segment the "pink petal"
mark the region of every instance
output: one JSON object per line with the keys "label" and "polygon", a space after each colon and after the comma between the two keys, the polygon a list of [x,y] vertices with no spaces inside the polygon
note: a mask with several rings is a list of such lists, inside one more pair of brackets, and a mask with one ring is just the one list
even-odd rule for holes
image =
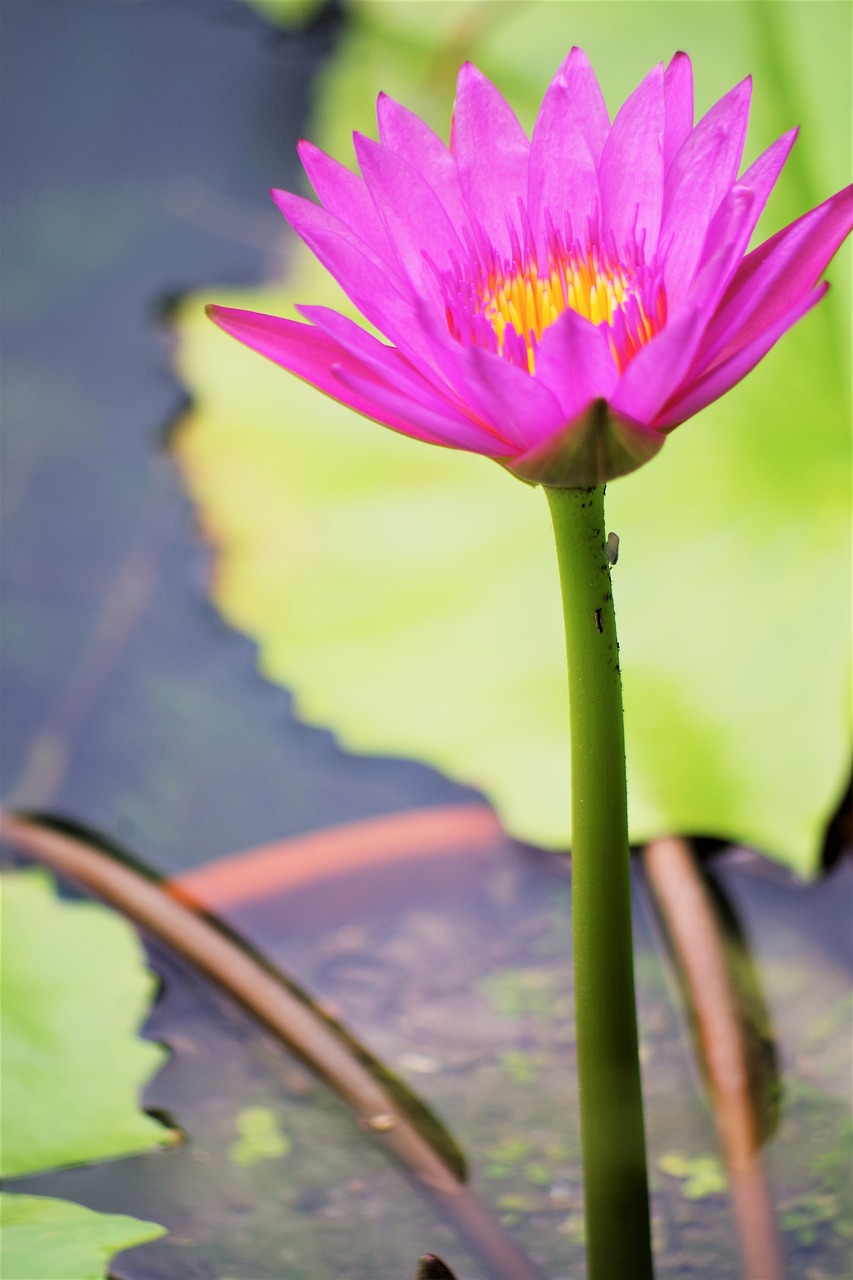
{"label": "pink petal", "polygon": [[675,156],[693,129],[694,111],[694,99],[692,66],[688,55],[682,52],[676,52],[664,72],[665,125],[664,140],[664,172],[668,169]]}
{"label": "pink petal", "polygon": [[[298,146],[298,152],[310,182],[326,210],[346,225],[366,244],[379,251],[383,259],[394,259],[383,224],[363,180],[337,161],[306,140],[302,140]],[[273,198],[277,200],[278,192],[272,191]]]}
{"label": "pink petal", "polygon": [[603,328],[595,325],[572,310],[566,310],[546,331],[536,350],[535,380],[549,389],[558,401],[566,419],[572,421],[592,400],[609,398],[618,379],[618,371]]}
{"label": "pink petal", "polygon": [[697,380],[689,380],[664,408],[655,423],[659,429],[669,431],[713,402],[746,376],[767,353],[780,337],[819,302],[829,288],[826,282],[799,300],[796,305],[779,317],[750,342]]}
{"label": "pink petal", "polygon": [[702,353],[706,363],[727,358],[752,341],[781,314],[791,309],[810,291],[853,226],[853,190],[853,185],[839,192],[779,232],[747,256],[733,279],[709,329]]}
{"label": "pink petal", "polygon": [[685,303],[655,338],[639,352],[623,374],[611,399],[613,407],[634,420],[649,424],[654,423],[658,413],[690,371],[710,317],[741,257],[754,198],[751,192],[736,187],[724,201],[714,232],[716,251],[704,267]]}
{"label": "pink petal", "polygon": [[740,162],[746,131],[752,82],[748,79],[736,86],[709,110],[677,153],[666,175],[663,218],[660,237],[661,250],[666,254],[664,272],[668,299],[677,304],[684,295],[697,268],[709,223],[725,194],[733,185]]}
{"label": "pink petal", "polygon": [[461,402],[467,405],[480,422],[488,425],[517,450],[528,448],[531,440],[550,430],[563,421],[563,413],[555,397],[528,372],[496,354],[476,347],[464,347],[451,338],[441,319],[421,304],[418,318],[429,341],[436,368]]}
{"label": "pink petal", "polygon": [[776,140],[758,157],[738,181],[738,185],[752,190],[756,196],[755,214],[757,219],[763,210],[769,196],[785,164],[798,135],[798,130],[796,126]]}
{"label": "pink petal", "polygon": [[415,114],[384,94],[380,94],[377,103],[377,115],[380,139],[385,147],[408,160],[438,196],[451,222],[459,229],[466,223],[466,216],[463,208],[456,163],[450,151],[428,125]]}
{"label": "pink petal", "polygon": [[609,114],[595,74],[584,52],[579,47],[573,47],[558,73],[567,84],[594,160],[597,166],[610,129]]}
{"label": "pink petal", "polygon": [[661,215],[663,186],[663,152],[664,114],[663,67],[657,65],[645,78],[619,110],[602,152],[599,174],[604,230],[612,232],[620,251],[637,232],[638,237],[645,230],[646,259],[653,254],[657,246]]}
{"label": "pink petal", "polygon": [[455,416],[441,413],[390,387],[374,382],[363,372],[354,371],[351,363],[334,365],[331,372],[349,392],[347,399],[358,397],[361,401],[370,405],[369,410],[359,410],[387,425],[404,421],[403,432],[434,443],[478,453],[495,458],[511,457],[513,450],[504,442],[474,422],[466,421],[460,422]]}
{"label": "pink petal", "polygon": [[670,321],[661,333],[642,349],[628,366],[611,397],[610,403],[616,412],[641,423],[651,424],[688,371],[704,328],[706,318],[695,308],[685,308],[677,318]]}
{"label": "pink petal", "polygon": [[336,218],[311,202],[285,192],[275,192],[276,201],[293,228],[337,281],[358,310],[406,355],[425,372],[433,367],[432,354],[415,313],[415,300],[410,286]]}
{"label": "pink petal", "polygon": [[[733,192],[750,190],[753,198],[752,205],[741,232],[744,252],[771,190],[786,160],[798,132],[794,129],[779,139],[758,158],[734,188]],[[716,318],[712,319],[696,357],[696,369],[705,368],[714,360],[724,346],[733,325],[740,325],[745,316],[741,313],[720,325]],[[724,200],[714,216],[708,231],[700,262],[700,269],[716,249],[717,242],[716,229],[719,223],[727,217],[727,203],[732,193]]]}
{"label": "pink petal", "polygon": [[385,345],[345,315],[326,307],[301,305],[296,308],[301,315],[383,380],[428,402],[434,401],[436,410],[458,412],[463,419],[467,414],[465,406],[450,387],[434,376],[426,378],[395,348]]}
{"label": "pink petal", "polygon": [[565,420],[565,416],[555,396],[527,372],[499,356],[476,347],[459,349],[466,374],[467,394],[478,410],[478,416],[485,416],[513,446],[513,453],[530,448],[558,428]]}
{"label": "pink petal", "polygon": [[748,191],[753,195],[747,218],[741,230],[742,247],[745,254],[749,240],[790,151],[797,132],[796,128],[773,143],[754,163],[723,200],[711,221],[704,243],[698,266],[699,272],[718,247],[718,232],[721,225],[725,236],[728,219],[727,203],[733,192]]}
{"label": "pink petal", "polygon": [[[493,446],[495,438],[474,428],[468,437],[468,424],[429,413],[413,401],[399,395],[393,408],[380,402],[384,384],[364,364],[326,335],[313,327],[278,317],[223,307],[208,307],[209,317],[228,333],[332,398],[393,429],[435,443],[448,443],[448,437],[474,440],[473,444],[463,444],[458,447]],[[346,384],[341,374],[353,379],[353,385]],[[502,456],[496,447],[492,456]]]}
{"label": "pink petal", "polygon": [[708,229],[696,275],[689,291],[681,305],[687,307],[701,306],[709,322],[741,263],[757,219],[756,208],[759,202],[754,192],[737,183],[726,195],[714,214]]}
{"label": "pink petal", "polygon": [[554,226],[563,231],[566,212],[570,218],[575,235],[582,235],[589,219],[594,218],[599,202],[599,188],[596,166],[585,129],[568,82],[570,55],[552,81],[544,97],[534,126],[529,157],[528,210],[535,236],[541,241],[545,234],[547,210]]}
{"label": "pink petal", "polygon": [[[341,246],[347,246],[365,263],[369,264],[375,274],[395,283],[398,288],[404,283],[397,262],[384,257],[375,244],[364,240],[343,220],[324,208],[305,198],[286,191],[273,189],[270,194],[283,215],[293,229],[337,280],[345,287],[337,259],[339,252],[343,255],[342,262],[348,258]],[[383,237],[382,243],[387,246],[387,237]]]}
{"label": "pink petal", "polygon": [[526,197],[529,143],[514,113],[494,85],[472,64],[466,62],[459,72],[454,121],[453,147],[464,201],[472,217],[481,224],[491,243],[504,255],[509,253],[510,245],[506,222],[507,215],[516,218],[518,199]]}
{"label": "pink petal", "polygon": [[426,250],[440,269],[451,266],[451,255],[458,261],[463,254],[463,247],[440,201],[415,168],[399,155],[359,134],[354,134],[354,142],[357,156],[365,181],[386,228],[402,270],[418,293],[435,299],[436,305],[444,305],[435,273],[425,255]]}

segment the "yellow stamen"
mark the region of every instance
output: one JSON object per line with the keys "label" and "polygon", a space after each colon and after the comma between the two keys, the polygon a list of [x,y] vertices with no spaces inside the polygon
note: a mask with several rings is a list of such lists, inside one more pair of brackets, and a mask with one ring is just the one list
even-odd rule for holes
{"label": "yellow stamen", "polygon": [[[602,262],[594,247],[587,255],[574,254],[552,258],[545,275],[540,274],[534,262],[506,274],[490,271],[481,295],[480,310],[494,328],[499,352],[503,355],[508,330],[512,330],[525,344],[529,372],[534,373],[535,349],[544,332],[567,309],[571,309],[598,325],[613,326],[615,313],[621,310],[633,293],[637,300],[639,325],[630,346],[643,344],[652,338],[663,318],[660,314],[654,320],[646,315],[639,297],[633,290],[631,274],[626,268],[610,261]],[[610,342],[617,362],[621,365],[635,352],[616,351],[616,343]]]}

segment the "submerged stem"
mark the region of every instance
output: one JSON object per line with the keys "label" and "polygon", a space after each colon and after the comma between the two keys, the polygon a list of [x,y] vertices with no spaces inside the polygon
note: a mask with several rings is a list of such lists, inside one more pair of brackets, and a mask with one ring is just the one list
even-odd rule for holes
{"label": "submerged stem", "polygon": [[570,712],[572,828],[572,919],[575,1007],[588,1269],[588,1280],[647,1280],[652,1276],[648,1192],[634,988],[623,718],[617,638],[604,526],[603,487],[584,489],[546,489],[555,533],[565,620]]}

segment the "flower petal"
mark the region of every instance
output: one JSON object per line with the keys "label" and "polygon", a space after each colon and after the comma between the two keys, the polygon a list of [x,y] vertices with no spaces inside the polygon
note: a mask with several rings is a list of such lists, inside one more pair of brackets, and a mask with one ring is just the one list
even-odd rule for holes
{"label": "flower petal", "polygon": [[684,52],[676,52],[664,72],[665,125],[664,132],[664,172],[668,169],[675,156],[693,129],[694,109],[693,76],[690,58]]}
{"label": "flower petal", "polygon": [[853,186],[849,186],[783,229],[748,255],[734,277],[710,326],[702,352],[706,364],[727,358],[749,343],[810,291],[853,226]]}
{"label": "flower petal", "polygon": [[[776,141],[758,158],[733,189],[733,192],[749,190],[752,194],[753,202],[741,232],[744,251],[776,180],[786,160],[798,132],[794,129]],[[722,327],[716,318],[712,319],[696,355],[695,367],[701,370],[714,361],[727,342],[727,335],[745,319],[742,311],[723,322]],[[718,240],[716,229],[726,214],[727,196],[715,214],[708,231],[700,262],[700,270],[716,248]],[[724,291],[717,297],[717,303],[724,295]]]}
{"label": "flower petal", "polygon": [[438,196],[450,220],[457,229],[465,225],[466,216],[463,208],[456,163],[452,154],[434,131],[419,117],[382,92],[377,99],[377,117],[381,142],[385,147],[408,160]]}
{"label": "flower petal", "polygon": [[524,450],[543,433],[558,428],[564,416],[555,397],[524,369],[520,368],[498,355],[478,347],[466,347],[451,338],[443,319],[421,302],[416,307],[421,328],[429,344],[437,375],[441,377],[459,403],[467,405],[478,420],[507,441],[511,452]]}
{"label": "flower petal", "polygon": [[775,322],[761,331],[752,341],[743,346],[727,359],[721,361],[697,380],[690,380],[672,397],[654,423],[660,429],[668,432],[713,402],[746,376],[767,353],[780,337],[819,302],[829,287],[824,281],[820,286],[800,299],[795,306],[776,318]]}
{"label": "flower petal", "polygon": [[726,235],[725,229],[729,216],[726,205],[734,191],[749,191],[753,197],[747,217],[740,231],[744,253],[771,191],[787,158],[797,133],[795,128],[771,145],[753,164],[722,201],[710,223],[697,268],[699,272],[718,247],[720,225]]}
{"label": "flower petal", "polygon": [[427,246],[430,255],[441,270],[449,267],[453,255],[457,260],[463,255],[463,247],[438,197],[413,166],[403,157],[356,132],[354,142],[357,156],[365,181],[386,228],[401,268],[418,294],[435,300],[436,305],[444,306],[438,280],[426,254]]}
{"label": "flower petal", "polygon": [[712,107],[689,136],[673,160],[666,175],[660,242],[665,257],[664,272],[668,300],[676,304],[684,297],[699,263],[709,223],[726,193],[733,185],[740,162],[746,131],[752,82],[748,79],[736,86]]}
{"label": "flower petal", "polygon": [[762,212],[772,190],[785,164],[799,132],[798,127],[794,127],[775,141],[758,157],[738,181],[738,185],[752,190],[757,198],[754,212],[757,219]]}
{"label": "flower petal", "polygon": [[679,316],[669,322],[664,330],[642,349],[628,366],[611,397],[611,404],[616,412],[637,421],[650,424],[686,375],[691,365],[705,325],[705,319],[695,307],[685,307]]}
{"label": "flower petal", "polygon": [[[360,260],[370,265],[376,275],[394,283],[399,288],[403,282],[398,263],[383,257],[374,244],[361,238],[357,231],[330,211],[301,196],[282,190],[273,189],[270,194],[281,212],[292,228],[345,289],[344,278],[348,256],[342,249],[342,245],[352,249]],[[387,245],[387,236],[382,240]]]}
{"label": "flower petal", "polygon": [[691,370],[708,322],[742,255],[754,196],[751,192],[736,187],[729,194],[723,204],[713,229],[716,252],[703,268],[688,297],[659,334],[641,350],[627,368],[611,398],[611,403],[618,412],[636,421],[653,424],[662,408]]}
{"label": "flower petal", "polygon": [[557,75],[564,76],[573,99],[579,118],[596,165],[600,162],[601,154],[610,130],[609,116],[603,95],[594,72],[584,52],[579,47],[573,47]]}
{"label": "flower petal", "polygon": [[[467,425],[442,420],[439,430],[432,429],[437,424],[427,414],[419,412],[416,404],[398,397],[396,409],[386,408],[377,401],[376,394],[384,385],[370,369],[333,339],[314,327],[279,317],[213,305],[206,310],[210,318],[226,332],[336,400],[394,429],[434,443],[447,443],[446,437],[451,430],[463,435]],[[494,443],[494,437],[476,431],[474,438],[478,442]],[[359,386],[347,386],[340,375],[343,369]]]}
{"label": "flower petal", "polygon": [[546,228],[545,213],[549,213],[553,225],[562,231],[567,213],[576,237],[584,234],[588,219],[594,219],[599,203],[599,189],[596,165],[587,135],[568,82],[570,55],[548,87],[535,122],[530,149],[527,197],[531,225],[539,243],[544,239]]}
{"label": "flower petal", "polygon": [[682,306],[701,306],[709,321],[741,263],[757,219],[755,208],[758,203],[755,192],[737,183],[726,195],[718,207],[707,230],[699,265],[689,292]]}
{"label": "flower petal", "polygon": [[348,228],[325,210],[309,201],[286,192],[275,192],[276,201],[293,228],[337,281],[362,315],[386,336],[425,373],[434,368],[430,345],[424,335],[415,310],[415,300],[410,285],[385,263]]}
{"label": "flower petal", "polygon": [[510,250],[506,216],[516,219],[518,199],[526,196],[529,143],[514,113],[494,85],[473,64],[465,63],[459,72],[454,120],[453,147],[464,201],[472,217],[481,224],[492,245],[505,256]]}
{"label": "flower petal", "polygon": [[[353,404],[356,396],[371,407],[360,411],[388,426],[401,421],[405,426],[394,428],[407,434],[452,448],[462,449],[496,458],[504,458],[511,455],[513,450],[495,435],[472,421],[459,421],[454,415],[437,411],[432,407],[417,401],[396,389],[374,381],[363,372],[356,371],[351,363],[341,364],[332,367],[332,373],[348,391],[347,401]],[[337,398],[344,399],[342,392]]]}
{"label": "flower petal", "polygon": [[[393,254],[384,226],[362,178],[306,140],[302,140],[298,145],[298,153],[310,182],[325,209],[351,229],[364,243],[379,251],[383,258],[393,261]],[[276,191],[271,193],[278,204]]]}
{"label": "flower petal", "polygon": [[609,398],[619,376],[603,327],[597,326],[572,310],[567,310],[547,329],[537,347],[535,358],[535,380],[549,389],[558,401],[567,421],[573,420],[592,400]]}
{"label": "flower petal", "polygon": [[467,383],[467,394],[478,411],[478,416],[485,416],[513,445],[513,454],[528,449],[558,429],[566,418],[555,396],[527,372],[499,356],[477,347],[459,348],[459,352]]}
{"label": "flower petal", "polygon": [[434,377],[425,378],[397,349],[381,342],[348,317],[328,307],[299,305],[296,310],[312,325],[319,329],[373,372],[393,386],[431,402],[437,410],[458,412],[462,418],[467,416],[464,404],[449,386]]}
{"label": "flower petal", "polygon": [[602,208],[602,223],[605,233],[613,232],[619,252],[636,232],[638,237],[645,231],[646,259],[654,253],[658,242],[662,207],[664,110],[663,67],[659,65],[652,69],[619,110],[602,152],[599,173]]}
{"label": "flower petal", "polygon": [[506,464],[515,475],[532,483],[561,488],[593,487],[631,472],[649,460],[661,449],[666,439],[665,435],[614,413],[604,400],[595,400],[577,418],[535,448]]}
{"label": "flower petal", "polygon": [[[516,452],[519,446],[512,438],[512,406],[524,395],[528,404],[532,396],[542,420],[558,417],[558,409],[542,391],[529,388],[530,378],[516,369],[511,372],[528,380],[521,386],[502,372],[510,367],[500,360],[498,370],[490,366],[485,371],[460,348],[453,348],[463,368],[456,367],[457,381],[463,385],[467,394],[464,401],[445,383],[438,384],[434,377],[427,381],[393,348],[385,346],[348,318],[328,308],[303,306],[297,310],[392,389],[414,399],[425,408],[454,422],[458,433],[470,441],[480,441],[477,451],[491,451],[491,456],[504,456]],[[472,421],[471,408],[480,422]]]}

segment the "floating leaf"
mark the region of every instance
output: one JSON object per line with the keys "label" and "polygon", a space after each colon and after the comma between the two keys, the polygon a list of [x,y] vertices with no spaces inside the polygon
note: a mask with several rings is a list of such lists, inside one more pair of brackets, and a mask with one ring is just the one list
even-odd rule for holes
{"label": "floating leaf", "polygon": [[[364,421],[239,347],[202,318],[202,300],[291,315],[294,301],[340,305],[333,287],[301,248],[294,248],[288,289],[191,299],[182,311],[179,367],[197,406],[177,437],[176,449],[207,533],[220,551],[213,595],[229,621],[259,641],[262,672],[293,690],[302,717],[334,729],[347,749],[417,757],[486,792],[512,835],[540,844],[565,848],[570,828],[565,676],[556,570],[545,499],[481,459],[425,447]],[[667,833],[708,834],[756,845],[804,873],[815,867],[826,823],[849,773],[850,745],[844,702],[849,676],[849,453],[842,296],[809,316],[741,387],[677,432],[651,466],[610,486],[607,519],[622,541],[614,579],[624,671],[631,834],[636,843]],[[351,30],[323,77],[314,139],[346,160],[344,133],[369,126],[377,89],[386,89],[446,130],[461,30],[468,21],[466,50],[506,89],[527,124],[564,45],[584,43],[615,102],[651,63],[678,45],[695,49],[700,102],[706,106],[755,64],[761,72],[749,157],[792,124],[784,49],[795,49],[808,131],[761,227],[764,235],[842,183],[850,116],[836,101],[851,18],[840,6],[823,6],[816,22],[805,21],[798,6],[732,6],[723,25],[709,6],[589,5],[429,5],[361,3]],[[830,276],[844,296],[845,272],[837,263]]]}
{"label": "floating leaf", "polygon": [[136,933],[120,916],[97,903],[60,901],[54,893],[51,877],[39,869],[5,874],[0,881],[3,903],[2,968],[2,1018],[4,1121],[1,1158],[3,1177],[14,1177],[62,1166],[137,1153],[171,1141],[170,1132],[140,1110],[139,1097],[144,1084],[162,1063],[166,1052],[159,1046],[139,1039],[137,1032],[149,1006],[155,986]]}
{"label": "floating leaf", "polygon": [[128,1216],[97,1213],[80,1205],[52,1198],[24,1195],[0,1194],[0,1221],[3,1237],[3,1275],[10,1280],[105,1280],[108,1263],[116,1253],[166,1234],[164,1227]]}
{"label": "floating leaf", "polygon": [[281,1129],[275,1113],[267,1107],[255,1106],[241,1109],[235,1117],[235,1126],[240,1136],[229,1149],[229,1158],[234,1164],[248,1166],[267,1160],[280,1158],[289,1154],[292,1148],[291,1140]]}
{"label": "floating leaf", "polygon": [[657,1163],[662,1172],[682,1182],[681,1191],[684,1198],[694,1200],[704,1199],[724,1192],[728,1185],[725,1173],[719,1160],[714,1156],[709,1155],[689,1159],[677,1153],[668,1153],[659,1158]]}

